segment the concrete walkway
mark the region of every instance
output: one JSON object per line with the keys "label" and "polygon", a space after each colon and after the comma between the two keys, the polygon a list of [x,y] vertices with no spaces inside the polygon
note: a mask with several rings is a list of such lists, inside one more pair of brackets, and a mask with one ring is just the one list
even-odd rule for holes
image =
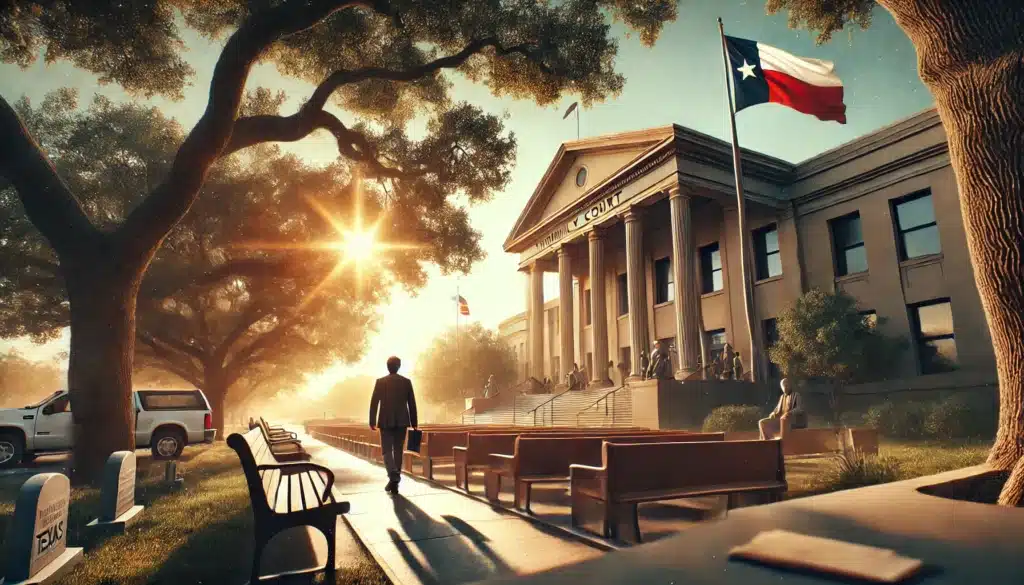
{"label": "concrete walkway", "polygon": [[457,585],[496,577],[529,574],[598,557],[605,553],[582,542],[561,537],[517,516],[431,483],[406,476],[401,483],[399,496],[391,497],[382,490],[387,480],[383,468],[326,445],[307,435],[300,435],[303,445],[313,456],[313,461],[332,469],[335,474],[335,491],[338,497],[351,503],[351,512],[343,517],[395,585]]}

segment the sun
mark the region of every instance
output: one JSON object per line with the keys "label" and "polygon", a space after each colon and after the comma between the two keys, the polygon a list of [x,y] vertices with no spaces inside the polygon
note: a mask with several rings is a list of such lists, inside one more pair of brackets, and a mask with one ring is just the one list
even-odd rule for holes
{"label": "sun", "polygon": [[376,237],[376,225],[373,229],[365,230],[347,230],[342,233],[342,238],[337,247],[342,253],[346,259],[359,263],[365,262],[371,259],[375,253],[381,246]]}

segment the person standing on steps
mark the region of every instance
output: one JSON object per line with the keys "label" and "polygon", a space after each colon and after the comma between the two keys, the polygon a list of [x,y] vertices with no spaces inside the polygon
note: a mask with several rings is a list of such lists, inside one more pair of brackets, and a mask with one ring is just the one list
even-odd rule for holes
{"label": "person standing on steps", "polygon": [[394,495],[398,493],[406,434],[409,427],[418,428],[418,423],[416,402],[413,387],[409,379],[398,374],[402,362],[397,356],[388,357],[386,364],[389,374],[376,380],[371,400],[369,422],[371,430],[379,430],[382,453],[389,480],[385,488],[387,492]]}

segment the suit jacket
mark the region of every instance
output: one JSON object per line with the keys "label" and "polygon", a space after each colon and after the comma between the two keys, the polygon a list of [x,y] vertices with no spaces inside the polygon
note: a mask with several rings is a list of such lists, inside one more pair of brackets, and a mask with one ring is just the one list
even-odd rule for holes
{"label": "suit jacket", "polygon": [[371,400],[369,420],[371,426],[382,428],[417,427],[418,423],[415,397],[411,381],[407,378],[398,374],[390,374],[376,380]]}
{"label": "suit jacket", "polygon": [[803,409],[802,398],[799,392],[795,391],[788,395],[782,394],[776,407],[772,413],[773,416],[778,417],[784,414],[790,413],[794,423],[801,424],[805,424],[806,418],[806,414]]}

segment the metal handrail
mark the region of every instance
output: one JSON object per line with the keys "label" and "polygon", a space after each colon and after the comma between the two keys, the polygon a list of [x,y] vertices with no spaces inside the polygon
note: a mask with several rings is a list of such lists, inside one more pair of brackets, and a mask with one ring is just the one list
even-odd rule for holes
{"label": "metal handrail", "polygon": [[[460,413],[460,418],[462,423],[465,424],[465,419],[466,413],[467,413],[474,410],[474,407],[470,407]],[[475,411],[473,417],[475,424]]]}
{"label": "metal handrail", "polygon": [[[540,404],[530,411],[526,413],[528,415],[533,414],[533,425],[537,427],[537,411],[543,407],[554,402],[557,399],[567,393],[573,391],[570,389],[566,389]],[[551,413],[552,425],[554,422],[554,407],[552,404],[551,409]]]}
{"label": "metal handrail", "polygon": [[[605,401],[605,413],[607,416],[607,411],[608,399],[614,394],[628,387],[626,383],[609,391],[603,395],[594,402],[583,408],[576,414],[576,426],[579,426],[579,419],[582,414],[592,408],[594,408],[603,401]],[[612,412],[612,423],[614,426],[615,413],[614,402],[612,402],[613,407]]]}

